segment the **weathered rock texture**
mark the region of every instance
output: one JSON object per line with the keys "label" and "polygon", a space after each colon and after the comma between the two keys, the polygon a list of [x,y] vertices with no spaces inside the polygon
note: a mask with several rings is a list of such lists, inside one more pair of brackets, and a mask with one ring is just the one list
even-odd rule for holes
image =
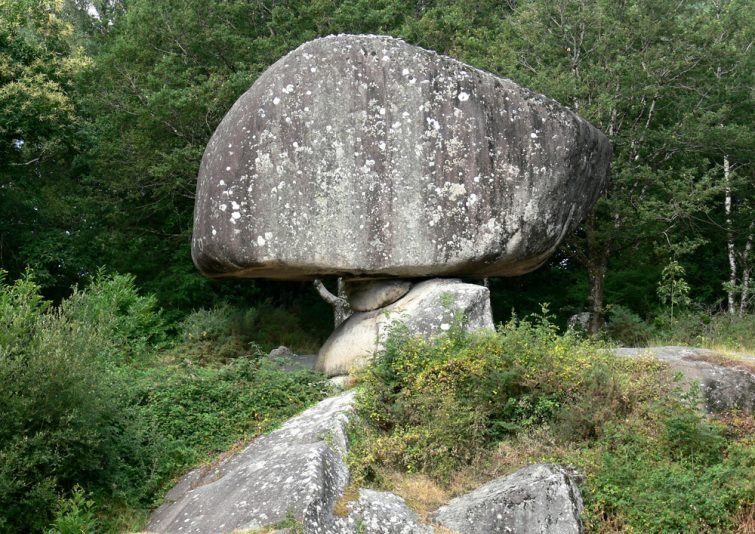
{"label": "weathered rock texture", "polygon": [[504,79],[390,37],[340,35],[309,41],[271,66],[236,103],[221,122],[204,153],[198,180],[192,249],[195,264],[207,276],[263,277],[283,279],[310,279],[328,275],[402,277],[457,276],[508,276],[526,273],[543,263],[570,229],[582,219],[597,198],[607,172],[611,151],[607,137],[567,108]]}
{"label": "weathered rock texture", "polygon": [[384,307],[393,303],[406,294],[412,286],[412,282],[405,280],[369,280],[367,281],[355,281],[346,283],[346,291],[350,307],[354,311],[371,311]]}
{"label": "weathered rock texture", "polygon": [[337,519],[333,524],[328,534],[432,534],[433,530],[428,526],[422,525],[418,517],[406,504],[403,498],[391,493],[360,488],[358,500],[349,504],[350,512],[347,518]]}
{"label": "weathered rock texture", "polygon": [[755,410],[755,356],[741,355],[737,357],[728,357],[706,349],[672,346],[664,347],[634,348],[621,348],[614,351],[617,355],[636,357],[650,355],[668,364],[673,370],[681,372],[687,382],[696,381],[700,384],[706,412],[716,413],[735,408],[751,415]]}
{"label": "weathered rock texture", "polygon": [[466,495],[456,498],[433,514],[433,519],[443,526],[464,534],[490,534],[494,533],[525,534],[577,534],[583,531],[579,516],[582,509],[582,498],[574,479],[574,474],[560,466],[548,464],[538,464],[526,467],[506,477],[491,482]]}
{"label": "weathered rock texture", "polygon": [[348,481],[348,471],[343,459],[346,449],[345,425],[353,400],[353,393],[347,393],[326,400],[285,423],[280,429],[256,440],[243,451],[227,459],[208,471],[192,471],[166,496],[166,503],[153,514],[147,528],[150,532],[181,533],[221,533],[270,525],[285,519],[290,513],[303,523],[307,533],[326,533],[333,523],[332,510]]}
{"label": "weathered rock texture", "polygon": [[464,283],[455,279],[434,279],[422,282],[412,287],[406,295],[391,305],[374,311],[354,313],[333,332],[319,352],[316,368],[330,376],[345,374],[351,370],[366,365],[383,344],[392,326],[398,323],[404,324],[411,334],[428,336],[448,331],[457,320],[466,331],[494,328],[488,289],[480,285]]}

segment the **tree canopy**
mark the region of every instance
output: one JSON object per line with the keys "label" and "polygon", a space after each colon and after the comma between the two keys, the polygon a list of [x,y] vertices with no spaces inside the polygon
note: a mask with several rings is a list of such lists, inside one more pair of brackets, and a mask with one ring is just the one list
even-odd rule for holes
{"label": "tree canopy", "polygon": [[[121,0],[1,0],[0,17],[0,266],[15,277],[31,265],[49,296],[60,297],[71,282],[86,281],[98,266],[132,274],[168,308],[187,311],[241,287],[208,282],[195,273],[188,252],[196,174],[205,144],[229,107],[270,64],[305,40],[339,32],[391,34],[508,78],[568,105],[605,132],[614,144],[614,156],[608,186],[592,213],[543,271],[522,279],[496,280],[492,285],[501,316],[513,306],[526,308],[534,299],[553,302],[560,316],[589,309],[596,330],[613,304],[646,316],[662,305],[656,290],[665,267],[677,261],[686,268],[692,301],[705,306],[735,306],[726,296],[738,295],[737,310],[749,309],[752,256],[753,11],[745,0],[705,0],[681,3],[664,0],[563,0],[495,1],[321,0],[314,1],[230,0],[225,2]],[[267,298],[282,296],[291,290],[258,282]]]}

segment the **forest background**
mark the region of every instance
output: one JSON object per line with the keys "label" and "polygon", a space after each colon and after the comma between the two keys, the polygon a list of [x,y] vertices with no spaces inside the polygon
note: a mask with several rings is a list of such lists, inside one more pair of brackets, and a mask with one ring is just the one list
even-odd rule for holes
{"label": "forest background", "polygon": [[497,321],[506,319],[513,308],[522,313],[533,311],[544,301],[561,320],[575,313],[591,310],[594,333],[612,312],[617,319],[653,319],[666,303],[709,312],[725,311],[742,315],[751,308],[753,250],[753,11],[748,2],[736,0],[674,1],[481,1],[317,0],[312,2],[231,0],[220,2],[112,0],[21,1],[2,0],[0,15],[0,266],[14,279],[31,267],[46,296],[56,301],[68,294],[73,284],[86,284],[98,269],[134,274],[139,287],[152,294],[172,318],[228,300],[250,306],[266,301],[301,314],[305,323],[326,336],[327,327],[315,295],[307,285],[258,281],[212,282],[198,275],[190,260],[189,245],[197,169],[206,143],[225,112],[268,66],[304,41],[340,32],[391,34],[497,74],[567,104],[607,134],[615,148],[610,180],[601,200],[578,231],[543,268],[527,277],[491,281]]}
{"label": "forest background", "polygon": [[[206,143],[227,110],[270,64],[309,39],[336,33],[389,34],[507,78],[570,106],[609,137],[615,150],[608,185],[590,215],[544,267],[524,277],[489,280],[496,322],[537,312],[546,301],[555,323],[563,327],[572,314],[590,311],[589,332],[625,344],[676,342],[752,351],[755,182],[753,178],[753,92],[755,12],[748,0],[220,0],[0,0],[0,267],[2,274],[0,357],[30,353],[32,336],[61,352],[72,324],[101,321],[106,310],[120,309],[121,323],[105,324],[100,332],[81,330],[81,357],[95,358],[97,347],[131,365],[150,347],[168,347],[163,367],[129,371],[135,386],[125,404],[149,395],[160,399],[153,418],[177,400],[153,386],[159,380],[186,396],[199,375],[204,391],[220,391],[230,383],[246,385],[253,378],[242,369],[213,366],[168,376],[166,369],[180,359],[227,364],[235,352],[286,344],[297,350],[314,351],[332,329],[332,314],[310,284],[258,280],[210,281],[195,272],[189,249],[197,169]],[[10,468],[4,492],[19,507],[4,518],[9,529],[25,509],[43,508],[39,529],[52,517],[56,495],[87,479],[57,471],[33,492],[26,491],[49,457],[29,468],[28,453],[5,446],[15,438],[10,423],[0,432],[3,466],[17,456],[26,480]],[[222,449],[228,441],[212,442],[211,431],[195,437],[197,422],[188,423],[175,462],[153,477],[162,485],[179,466],[191,465],[202,451]],[[41,411],[24,403],[0,407],[6,414]],[[0,366],[0,379],[18,384],[19,370]],[[89,393],[106,398],[107,388],[99,377]],[[86,362],[63,369],[86,374]],[[180,358],[171,346],[177,339],[183,344]],[[301,394],[302,401],[316,397],[315,388]],[[276,420],[274,416],[255,426],[257,431]],[[111,416],[99,412],[88,414],[102,421]]]}

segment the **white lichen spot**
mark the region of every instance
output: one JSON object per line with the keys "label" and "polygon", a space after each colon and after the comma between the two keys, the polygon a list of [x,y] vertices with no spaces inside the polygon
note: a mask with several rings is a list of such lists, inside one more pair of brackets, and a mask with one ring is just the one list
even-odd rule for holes
{"label": "white lichen spot", "polygon": [[462,92],[459,93],[458,96],[459,101],[464,102],[468,100],[470,95],[467,93],[462,91]]}
{"label": "white lichen spot", "polygon": [[227,208],[227,205],[225,204],[221,204],[219,207],[221,211],[225,212]]}
{"label": "white lichen spot", "polygon": [[212,235],[215,236],[217,235],[217,231],[216,229],[212,229]]}
{"label": "white lichen spot", "polygon": [[220,187],[221,186],[225,186],[226,185],[225,181],[221,179],[219,182]]}
{"label": "white lichen spot", "polygon": [[264,246],[266,243],[266,241],[264,237],[262,236],[258,236],[256,241],[258,246]]}
{"label": "white lichen spot", "polygon": [[447,189],[449,193],[448,198],[453,201],[462,196],[466,194],[466,189],[464,184],[455,183],[453,184],[446,184]]}
{"label": "white lichen spot", "polygon": [[237,220],[241,218],[241,213],[238,211],[234,211],[232,214],[232,219]]}
{"label": "white lichen spot", "polygon": [[273,235],[273,233],[271,232],[266,232],[264,238],[268,241],[272,239]]}
{"label": "white lichen spot", "polygon": [[231,205],[233,210],[239,210],[240,208],[239,204],[237,202],[233,201],[232,200]]}
{"label": "white lichen spot", "polygon": [[228,165],[226,168],[226,171],[230,171],[231,169],[230,165],[229,167]]}
{"label": "white lichen spot", "polygon": [[274,105],[278,105],[280,103],[280,99],[279,97],[275,97],[273,100],[273,103]]}

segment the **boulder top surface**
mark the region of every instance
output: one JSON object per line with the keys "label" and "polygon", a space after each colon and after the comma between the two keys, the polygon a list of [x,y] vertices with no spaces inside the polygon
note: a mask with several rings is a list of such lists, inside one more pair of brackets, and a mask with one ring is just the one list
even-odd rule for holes
{"label": "boulder top surface", "polygon": [[331,276],[371,278],[453,276],[514,276],[534,270],[551,255],[565,235],[584,217],[600,193],[608,168],[612,148],[603,134],[573,112],[552,100],[504,79],[394,38],[370,35],[336,35],[307,42],[275,63],[240,97],[222,121],[207,146],[199,172],[191,253],[198,270],[210,277],[259,277],[300,280]]}

